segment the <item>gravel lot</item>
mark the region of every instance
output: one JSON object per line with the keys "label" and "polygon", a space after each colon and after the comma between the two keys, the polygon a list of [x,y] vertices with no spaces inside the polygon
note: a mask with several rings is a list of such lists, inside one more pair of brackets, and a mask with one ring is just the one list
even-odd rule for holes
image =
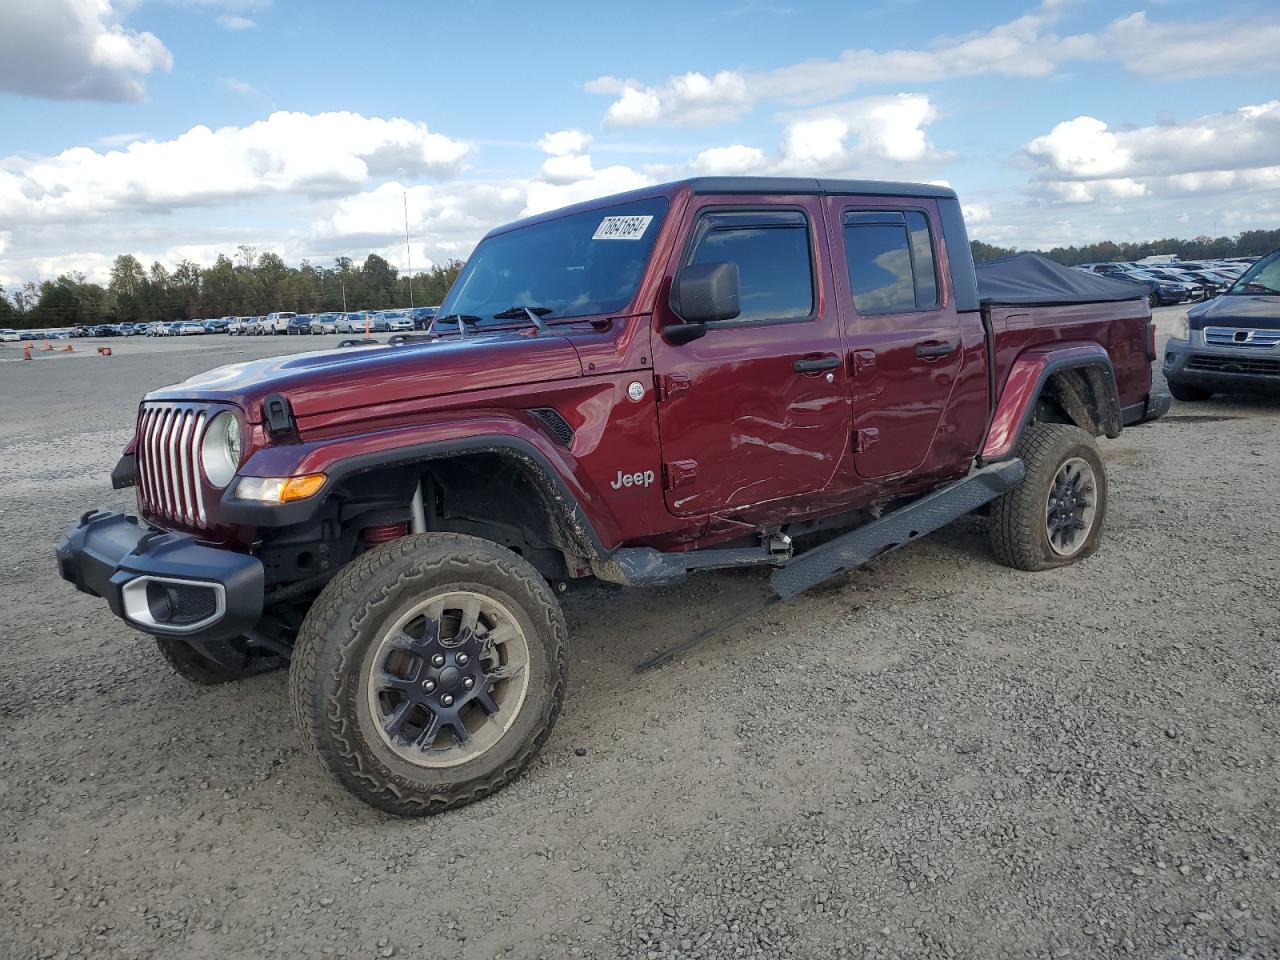
{"label": "gravel lot", "polygon": [[705,957],[1280,957],[1280,627],[1280,401],[1234,398],[1174,407],[1168,419],[1103,443],[1113,494],[1103,548],[1090,561],[1034,576],[996,566],[975,518],[826,586],[650,675],[633,675],[635,662],[765,595],[761,571],[700,575],[681,588],[639,592],[592,585],[566,597],[572,640],[570,698],[546,751],[519,782],[488,801],[432,820],[399,822],[350,801],[298,750],[281,673],[222,688],[195,689],[168,672],[151,644],[56,578],[51,548],[67,524],[89,506],[129,509],[133,499],[107,482],[142,392],[229,360],[319,346],[322,338],[112,340],[113,358],[93,356],[94,341],[74,341],[77,353],[21,363],[15,343],[0,350],[0,477],[5,493],[0,608],[0,957]]}

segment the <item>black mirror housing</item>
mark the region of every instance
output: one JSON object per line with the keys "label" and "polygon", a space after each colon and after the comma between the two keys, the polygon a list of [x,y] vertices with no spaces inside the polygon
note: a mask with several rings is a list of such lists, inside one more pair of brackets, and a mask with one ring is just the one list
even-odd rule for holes
{"label": "black mirror housing", "polygon": [[733,319],[741,314],[739,288],[740,283],[738,264],[731,262],[712,262],[686,266],[677,273],[672,285],[670,302],[671,310],[689,326]]}

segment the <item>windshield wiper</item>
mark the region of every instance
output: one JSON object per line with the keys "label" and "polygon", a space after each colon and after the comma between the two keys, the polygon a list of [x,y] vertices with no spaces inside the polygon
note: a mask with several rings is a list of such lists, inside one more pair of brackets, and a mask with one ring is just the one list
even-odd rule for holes
{"label": "windshield wiper", "polygon": [[545,332],[548,328],[542,317],[553,313],[552,308],[542,307],[536,307],[525,305],[515,305],[503,311],[494,314],[492,318],[499,320],[518,319],[525,316],[532,322],[539,332]]}
{"label": "windshield wiper", "polygon": [[445,315],[440,315],[433,318],[432,326],[434,327],[442,323],[456,322],[457,324],[460,339],[467,337],[466,324],[476,324],[480,322],[482,318],[476,315],[455,313]]}

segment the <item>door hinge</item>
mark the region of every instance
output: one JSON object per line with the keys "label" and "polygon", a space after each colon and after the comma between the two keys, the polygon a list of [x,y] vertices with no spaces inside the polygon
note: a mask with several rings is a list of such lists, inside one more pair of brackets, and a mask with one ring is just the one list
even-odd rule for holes
{"label": "door hinge", "polygon": [[673,489],[684,485],[693,481],[696,477],[698,469],[698,464],[696,460],[679,460],[663,464],[663,476],[664,488]]}
{"label": "door hinge", "polygon": [[853,452],[858,453],[864,453],[879,442],[879,430],[876,428],[863,428],[857,430],[854,435]]}
{"label": "door hinge", "polygon": [[675,374],[669,374],[656,377],[658,400],[665,400],[678,393],[686,391],[691,387],[691,377]]}

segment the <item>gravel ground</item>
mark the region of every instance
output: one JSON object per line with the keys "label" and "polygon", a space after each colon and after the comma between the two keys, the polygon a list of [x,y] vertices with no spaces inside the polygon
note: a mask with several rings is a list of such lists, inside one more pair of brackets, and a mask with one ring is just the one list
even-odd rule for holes
{"label": "gravel ground", "polygon": [[766,595],[763,572],[708,573],[669,590],[576,589],[565,600],[573,641],[569,700],[547,750],[518,782],[487,801],[432,820],[399,822],[350,801],[298,750],[281,673],[229,687],[196,690],[168,672],[152,645],[57,579],[50,553],[64,526],[88,506],[130,507],[107,483],[141,392],[228,360],[318,345],[318,339],[112,340],[113,358],[78,353],[19,363],[12,343],[0,352],[0,479],[5,490],[0,601],[0,957],[465,957],[469,958],[1194,957],[1280,957],[1280,763],[1277,608],[1280,592],[1280,402],[1235,397],[1175,407],[1166,419],[1103,443],[1113,494],[1103,548],[1090,561],[1034,576],[996,566],[975,518],[825,586],[652,674],[633,675],[636,661]]}

